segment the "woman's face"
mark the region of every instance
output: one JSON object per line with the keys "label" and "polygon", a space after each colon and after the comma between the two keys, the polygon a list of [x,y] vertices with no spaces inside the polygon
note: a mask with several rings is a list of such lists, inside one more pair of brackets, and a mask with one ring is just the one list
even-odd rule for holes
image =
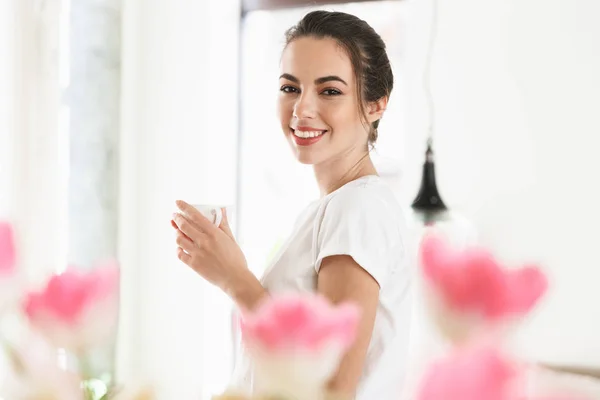
{"label": "woman's face", "polygon": [[281,69],[279,103],[279,113],[282,129],[299,161],[305,164],[316,165],[355,153],[364,154],[368,138],[368,131],[360,114],[356,88],[356,81],[350,58],[334,39],[318,39],[306,37],[292,41],[284,50],[281,61]]}

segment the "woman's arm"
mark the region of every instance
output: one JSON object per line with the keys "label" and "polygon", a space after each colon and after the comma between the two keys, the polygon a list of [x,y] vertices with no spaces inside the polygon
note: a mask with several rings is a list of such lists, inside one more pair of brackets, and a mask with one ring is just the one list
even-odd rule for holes
{"label": "woman's arm", "polygon": [[342,359],[339,369],[330,382],[329,389],[335,393],[353,397],[355,393],[362,374],[368,347],[370,342],[374,325],[376,312],[379,300],[379,285],[373,277],[355,262],[352,257],[345,255],[328,256],[322,261],[318,276],[318,292],[322,294],[335,304],[348,301],[357,304],[361,310],[361,318],[358,329],[357,339]]}
{"label": "woman's arm", "polygon": [[267,290],[263,287],[261,283],[250,270],[246,269],[233,279],[229,287],[224,290],[233,301],[239,309],[246,311],[252,311],[268,294]]}

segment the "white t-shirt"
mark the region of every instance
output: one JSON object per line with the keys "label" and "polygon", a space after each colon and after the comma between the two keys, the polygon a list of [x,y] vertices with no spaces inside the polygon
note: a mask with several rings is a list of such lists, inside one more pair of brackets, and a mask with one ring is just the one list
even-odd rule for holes
{"label": "white t-shirt", "polygon": [[[411,299],[409,257],[407,246],[407,227],[403,212],[393,192],[378,176],[369,175],[350,182],[333,192],[311,203],[298,218],[291,234],[261,279],[263,286],[271,293],[295,291],[313,292],[317,291],[317,275],[323,259],[333,255],[349,255],[377,281],[380,287],[379,303],[376,315],[375,323],[363,373],[357,392],[356,400],[397,400],[402,393],[408,358],[409,339],[411,315]],[[251,365],[242,357],[236,371],[238,376],[248,384],[251,379]]]}

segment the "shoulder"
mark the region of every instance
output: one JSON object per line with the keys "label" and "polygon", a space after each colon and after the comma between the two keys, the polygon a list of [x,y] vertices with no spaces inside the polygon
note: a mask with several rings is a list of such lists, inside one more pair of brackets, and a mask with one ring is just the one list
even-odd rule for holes
{"label": "shoulder", "polygon": [[355,220],[367,225],[378,224],[385,226],[396,226],[402,213],[402,209],[390,187],[377,176],[369,176],[346,185],[330,195],[328,197],[322,205],[321,213],[323,217],[333,217],[337,219],[344,219]]}
{"label": "shoulder", "polygon": [[399,266],[404,253],[404,223],[400,205],[391,189],[377,177],[369,177],[346,185],[324,199],[316,222],[313,246],[317,272],[323,259],[332,255],[350,255],[359,265],[373,276],[380,285],[387,280],[386,277]]}
{"label": "shoulder", "polygon": [[350,183],[328,196],[322,204],[317,217],[315,229],[317,238],[335,241],[351,241],[362,247],[374,247],[374,251],[381,252],[403,246],[404,238],[406,231],[406,223],[403,210],[390,187],[377,176],[370,176]]}

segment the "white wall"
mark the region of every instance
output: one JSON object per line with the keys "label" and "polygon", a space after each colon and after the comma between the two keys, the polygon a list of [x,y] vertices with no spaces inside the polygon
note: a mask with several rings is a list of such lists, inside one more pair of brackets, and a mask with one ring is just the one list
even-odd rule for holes
{"label": "white wall", "polygon": [[0,130],[0,218],[5,218],[14,223],[18,239],[20,272],[34,283],[40,283],[48,273],[65,267],[67,246],[66,227],[67,200],[66,191],[68,172],[68,146],[59,129],[59,106],[60,102],[58,41],[61,10],[59,1],[40,4],[30,1],[3,1],[0,10]]}
{"label": "white wall", "polygon": [[[437,111],[436,145],[439,181],[444,199],[468,216],[477,225],[482,241],[508,262],[540,261],[550,275],[552,288],[542,305],[517,336],[517,346],[525,356],[546,361],[600,367],[600,255],[596,249],[600,240],[600,183],[600,158],[596,155],[600,144],[600,33],[600,2],[593,0],[440,0],[438,39],[434,62],[432,79]],[[431,1],[409,1],[407,68],[409,87],[408,132],[404,179],[407,201],[416,193],[421,167],[426,125],[426,115],[421,79],[430,19]]]}
{"label": "white wall", "polygon": [[0,2],[0,102],[0,217],[5,217],[10,203],[8,196],[8,192],[12,184],[12,167],[11,152],[12,142],[9,132],[11,122],[9,116],[9,105],[11,101],[12,85],[11,86],[12,64],[12,35],[13,27],[10,22],[13,11],[12,3],[6,1]]}
{"label": "white wall", "polygon": [[219,390],[230,372],[227,304],[224,296],[208,286],[177,259],[173,231],[169,223],[177,198],[196,203],[215,202],[233,203],[235,199],[237,116],[237,54],[239,2],[134,0],[125,2],[123,11],[122,100],[120,211],[120,258],[123,268],[122,309],[120,326],[118,376],[120,381],[142,380],[154,384],[159,391],[158,398],[173,399],[191,399]]}

